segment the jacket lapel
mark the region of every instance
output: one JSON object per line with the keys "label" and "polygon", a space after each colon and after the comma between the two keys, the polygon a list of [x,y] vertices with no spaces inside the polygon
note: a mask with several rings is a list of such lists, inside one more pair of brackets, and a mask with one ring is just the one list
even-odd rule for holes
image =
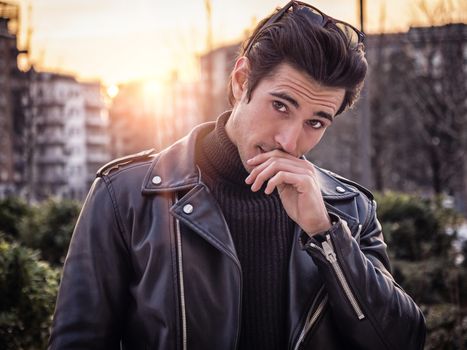
{"label": "jacket lapel", "polygon": [[[197,140],[211,131],[215,126],[215,122],[209,122],[198,126],[188,135],[167,149],[156,155],[143,181],[142,190],[143,195],[152,195],[164,193],[175,193],[186,192],[169,210],[176,218],[189,227],[212,245],[226,254],[240,267],[229,230],[219,207],[207,188],[200,180],[200,172],[196,164],[195,154],[197,145]],[[189,213],[184,210],[188,204],[192,207]]]}
{"label": "jacket lapel", "polygon": [[235,248],[228,226],[217,203],[204,184],[198,184],[172,206],[170,212],[179,220],[202,237],[212,245],[227,255],[240,267]]}

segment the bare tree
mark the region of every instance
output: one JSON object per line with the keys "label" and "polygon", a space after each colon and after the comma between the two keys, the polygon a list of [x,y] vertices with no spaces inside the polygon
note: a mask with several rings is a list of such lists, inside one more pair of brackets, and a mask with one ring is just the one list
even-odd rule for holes
{"label": "bare tree", "polygon": [[465,158],[466,138],[465,131],[467,119],[467,106],[465,98],[467,94],[466,84],[467,80],[463,54],[463,47],[467,41],[467,25],[447,25],[439,28],[422,29],[410,32],[408,48],[413,59],[413,67],[408,71],[405,85],[408,99],[404,102],[417,125],[422,144],[430,165],[433,191],[437,194],[444,192],[453,192],[462,184],[458,181],[464,177],[462,165]]}
{"label": "bare tree", "polygon": [[405,190],[416,188],[430,188],[435,193],[463,194],[465,203],[467,197],[465,180],[467,173],[465,165],[467,142],[467,74],[464,53],[467,42],[467,25],[452,23],[438,25],[462,17],[453,14],[453,1],[443,0],[430,7],[422,0],[418,5],[418,10],[424,12],[428,20],[432,19],[437,26],[411,28],[407,34],[397,34],[383,35],[373,38],[372,75],[372,94],[370,100],[373,126],[372,137],[374,148],[373,165],[376,189],[395,188]]}

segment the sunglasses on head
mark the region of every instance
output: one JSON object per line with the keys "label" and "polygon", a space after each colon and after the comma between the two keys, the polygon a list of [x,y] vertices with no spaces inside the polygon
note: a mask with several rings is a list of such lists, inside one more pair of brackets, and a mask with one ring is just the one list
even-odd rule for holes
{"label": "sunglasses on head", "polygon": [[331,17],[327,15],[315,7],[303,2],[292,0],[282,8],[275,14],[257,31],[255,36],[250,40],[246,49],[243,55],[247,55],[257,40],[260,34],[268,27],[276,23],[281,19],[283,15],[291,9],[291,11],[307,11],[307,15],[311,18],[314,23],[324,28],[331,28],[334,26],[340,30],[346,38],[349,46],[354,49],[359,47],[359,44],[363,43],[365,37],[364,33],[348,23]]}

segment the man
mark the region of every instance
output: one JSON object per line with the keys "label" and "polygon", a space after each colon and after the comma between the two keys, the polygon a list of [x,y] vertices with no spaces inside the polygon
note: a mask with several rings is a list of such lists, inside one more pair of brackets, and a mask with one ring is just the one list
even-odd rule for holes
{"label": "man", "polygon": [[360,186],[314,166],[302,156],[315,146],[338,115],[354,102],[363,82],[367,67],[362,46],[363,34],[349,25],[329,17],[307,4],[293,1],[261,22],[244,46],[231,74],[230,93],[233,109],[220,116],[216,122],[199,126],[185,138],[158,154],[147,152],[110,163],[102,168],[87,198],[74,233],[64,268],[50,340],[50,349],[168,349],[423,349],[425,330],[424,318],[413,301],[394,281],[389,271],[389,263],[372,195]]}

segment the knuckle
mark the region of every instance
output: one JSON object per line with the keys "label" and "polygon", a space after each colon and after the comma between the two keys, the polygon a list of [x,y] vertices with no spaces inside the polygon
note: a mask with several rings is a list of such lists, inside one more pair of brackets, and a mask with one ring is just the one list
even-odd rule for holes
{"label": "knuckle", "polygon": [[310,171],[314,171],[314,167],[312,163],[305,159],[299,159],[299,160],[306,168],[312,170]]}
{"label": "knuckle", "polygon": [[252,177],[256,177],[260,172],[260,167],[257,167],[253,169],[250,174],[251,174]]}
{"label": "knuckle", "polygon": [[262,172],[256,177],[257,181],[264,181],[269,177],[267,173],[263,172]]}

